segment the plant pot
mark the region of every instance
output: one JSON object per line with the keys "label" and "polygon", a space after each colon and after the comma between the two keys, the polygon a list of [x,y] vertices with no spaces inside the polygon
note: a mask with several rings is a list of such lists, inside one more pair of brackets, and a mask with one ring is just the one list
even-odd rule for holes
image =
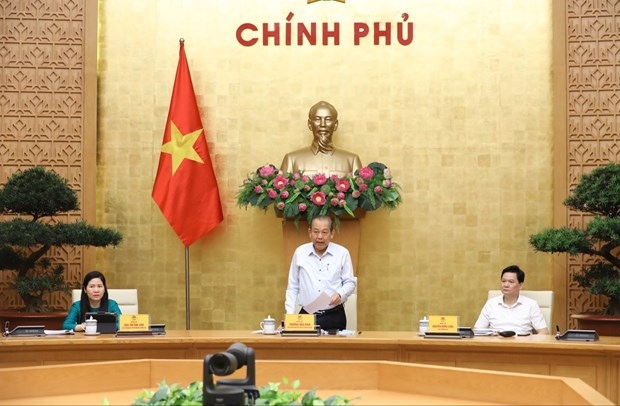
{"label": "plant pot", "polygon": [[[361,219],[366,216],[367,211],[359,207],[353,211],[354,217],[350,216],[347,212],[344,213],[339,216],[340,221],[352,221]],[[276,214],[276,218],[283,218],[283,212],[277,209]],[[300,228],[306,229],[307,223],[303,215],[299,222],[303,222],[304,226]],[[287,218],[286,221],[294,222],[294,218]],[[332,213],[327,213],[333,219],[335,217]]]}
{"label": "plant pot", "polygon": [[0,327],[3,331],[8,320],[9,324],[9,331],[18,326],[28,326],[43,325],[46,329],[50,329],[54,330],[62,328],[62,324],[67,315],[67,312],[44,312],[40,313],[36,312],[1,311],[0,312]]}
{"label": "plant pot", "polygon": [[578,328],[584,330],[594,330],[601,336],[620,336],[620,316],[614,316],[595,314],[589,314],[574,314],[569,317],[577,320]]}

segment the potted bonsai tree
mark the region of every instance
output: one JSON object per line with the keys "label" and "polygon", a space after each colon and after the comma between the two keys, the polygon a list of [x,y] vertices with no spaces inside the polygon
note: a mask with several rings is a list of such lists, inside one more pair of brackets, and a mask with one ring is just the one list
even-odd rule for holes
{"label": "potted bonsai tree", "polygon": [[98,247],[117,246],[122,240],[122,234],[112,229],[92,226],[83,221],[64,223],[59,221],[58,215],[79,209],[78,196],[70,187],[67,181],[51,170],[40,167],[34,167],[23,171],[19,171],[9,178],[0,191],[0,271],[14,273],[14,279],[10,286],[16,290],[23,301],[24,305],[22,310],[28,312],[43,312],[50,311],[46,298],[47,293],[59,291],[69,292],[71,287],[64,278],[64,267],[46,256],[52,247],[69,246],[91,246]]}
{"label": "potted bonsai tree", "polygon": [[595,262],[584,265],[579,273],[573,277],[580,287],[586,288],[591,294],[604,295],[608,300],[605,316],[620,316],[620,164],[611,163],[594,169],[590,174],[584,174],[578,184],[565,200],[563,204],[571,209],[592,215],[591,219],[584,228],[563,227],[555,229],[548,229],[531,236],[529,241],[535,250],[550,253],[566,253],[573,256],[584,254],[594,257]]}

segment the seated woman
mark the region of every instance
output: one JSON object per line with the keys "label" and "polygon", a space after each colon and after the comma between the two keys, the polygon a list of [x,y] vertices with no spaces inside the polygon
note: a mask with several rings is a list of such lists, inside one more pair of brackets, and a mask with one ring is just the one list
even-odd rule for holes
{"label": "seated woman", "polygon": [[[62,328],[68,330],[72,329],[75,331],[85,331],[85,317],[87,312],[112,312],[119,316],[121,311],[117,302],[108,298],[108,292],[105,277],[100,271],[90,271],[84,278],[82,286],[81,300],[73,303],[63,324]],[[117,328],[118,326],[118,317],[117,319]]]}

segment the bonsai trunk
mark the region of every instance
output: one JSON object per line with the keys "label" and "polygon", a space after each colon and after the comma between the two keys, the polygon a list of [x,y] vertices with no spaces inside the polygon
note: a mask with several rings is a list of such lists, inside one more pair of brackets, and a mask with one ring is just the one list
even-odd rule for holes
{"label": "bonsai trunk", "polygon": [[44,312],[48,311],[45,300],[44,302],[42,293],[36,296],[29,294],[20,294],[20,298],[21,297],[25,305],[24,310],[26,312]]}
{"label": "bonsai trunk", "polygon": [[[23,262],[17,270],[16,280],[25,279],[29,276],[29,272],[35,272],[36,262],[48,252],[51,247],[49,244],[45,244],[38,249],[34,251],[28,256],[27,260]],[[24,311],[29,312],[43,312],[47,311],[47,306],[43,298],[44,291],[26,292],[19,291],[19,295],[24,303]]]}
{"label": "bonsai trunk", "polygon": [[608,305],[605,311],[605,315],[614,315],[619,316],[620,314],[620,298],[616,297],[611,297],[607,298],[609,299]]}

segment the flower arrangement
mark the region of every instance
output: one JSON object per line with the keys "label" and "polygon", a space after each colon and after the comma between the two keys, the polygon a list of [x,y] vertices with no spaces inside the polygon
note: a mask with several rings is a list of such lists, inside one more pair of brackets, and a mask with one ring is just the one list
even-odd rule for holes
{"label": "flower arrangement", "polygon": [[[303,406],[322,405],[350,405],[352,400],[359,400],[360,398],[349,399],[341,395],[333,395],[326,399],[321,398],[316,394],[317,388],[311,389],[304,394],[298,389],[300,386],[300,381],[296,380],[290,383],[290,390],[285,390],[285,386],[289,385],[288,379],[284,377],[281,382],[270,382],[259,389],[259,398],[255,400],[255,405],[270,405],[274,406],[285,405],[299,405]],[[159,405],[185,405],[199,406],[203,405],[203,381],[193,381],[186,387],[176,384],[169,385],[163,380],[156,391],[150,389],[146,389],[136,396],[132,405],[136,406]],[[105,397],[104,404],[109,404],[109,400]],[[301,396],[301,402],[298,400]]]}
{"label": "flower arrangement", "polygon": [[285,219],[294,219],[296,226],[301,218],[310,223],[313,218],[319,215],[331,215],[339,225],[340,216],[345,215],[355,217],[355,210],[373,211],[382,207],[392,210],[398,207],[402,200],[399,190],[400,186],[393,181],[390,169],[382,163],[374,162],[342,178],[336,175],[328,177],[324,174],[306,175],[302,171],[293,173],[284,173],[273,165],[268,164],[249,174],[241,186],[237,196],[237,206],[242,207],[254,206],[266,211],[272,204],[276,213]]}

